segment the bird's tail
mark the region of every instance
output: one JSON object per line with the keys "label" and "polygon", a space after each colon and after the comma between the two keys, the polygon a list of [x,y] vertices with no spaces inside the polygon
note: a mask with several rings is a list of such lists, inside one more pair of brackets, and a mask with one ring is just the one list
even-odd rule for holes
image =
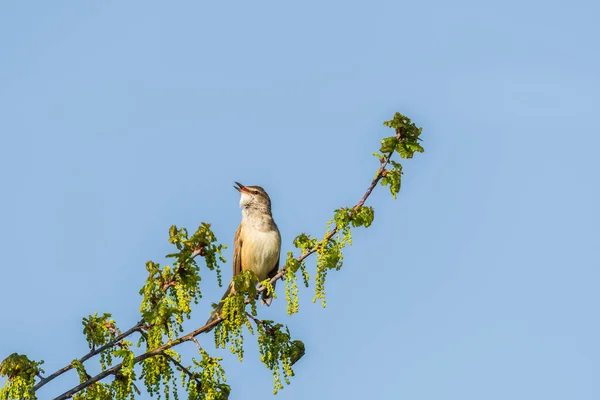
{"label": "bird's tail", "polygon": [[205,324],[209,324],[219,318],[221,312],[223,307],[223,300],[224,300],[231,294],[233,286],[233,283],[230,283],[224,294],[219,302],[217,306],[213,311],[210,317]]}

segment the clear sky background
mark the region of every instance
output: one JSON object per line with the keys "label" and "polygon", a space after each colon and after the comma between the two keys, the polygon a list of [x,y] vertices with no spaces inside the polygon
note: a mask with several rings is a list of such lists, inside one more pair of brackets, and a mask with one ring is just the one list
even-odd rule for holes
{"label": "clear sky background", "polygon": [[[15,351],[43,360],[49,373],[87,352],[80,319],[94,312],[111,312],[123,330],[136,322],[147,259],[165,263],[169,225],[178,224],[194,229],[203,221],[211,222],[219,239],[230,246],[241,215],[232,181],[263,185],[272,197],[274,216],[282,232],[284,253],[297,233],[321,234],[334,208],[356,204],[379,166],[371,154],[391,131],[380,124],[399,110],[422,127],[426,153],[406,162],[402,193],[396,201],[380,188],[368,203],[376,208],[374,226],[357,232],[341,271],[328,274],[328,308],[311,303],[312,290],[302,290],[301,314],[287,318],[282,298],[259,315],[282,320],[308,347],[291,384],[276,396],[280,399],[600,399],[600,305],[598,113],[600,108],[599,6],[591,1],[551,2],[410,1],[194,2],[117,1],[79,2],[53,0],[46,2],[3,1],[0,6],[0,246],[2,261],[0,300],[0,360]],[[233,399],[271,398],[272,375],[258,360],[253,337],[247,337],[248,346],[243,364],[225,352],[213,352],[213,338],[207,335],[198,339],[212,354],[223,354]],[[205,323],[211,303],[223,293],[208,272],[202,282],[206,302],[198,305],[188,330]],[[38,396],[51,399],[78,380],[72,372],[47,385]],[[195,352],[194,345],[179,347],[188,360]]]}

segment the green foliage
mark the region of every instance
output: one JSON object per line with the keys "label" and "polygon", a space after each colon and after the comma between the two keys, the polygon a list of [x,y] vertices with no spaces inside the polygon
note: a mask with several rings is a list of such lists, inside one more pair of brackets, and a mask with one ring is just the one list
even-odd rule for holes
{"label": "green foliage", "polygon": [[[288,251],[286,262],[284,267],[286,271],[285,275],[286,295],[286,310],[289,316],[299,311],[299,303],[297,281],[297,272],[300,268],[302,272],[305,286],[308,287],[308,274],[307,274],[304,261],[299,261],[294,257],[292,252]],[[293,242],[296,248],[301,248],[303,253],[304,253],[314,246],[316,239],[310,239],[308,235],[304,234],[300,234],[295,238]]]}
{"label": "green foliage", "polygon": [[[153,357],[148,358],[142,361],[142,370],[141,377],[144,381],[148,393],[152,396],[156,395],[158,399],[161,399],[163,394],[167,400],[170,399],[171,393],[177,399],[176,385],[176,380],[173,368],[170,360],[162,354],[160,354]],[[179,359],[179,356],[173,351],[169,353],[174,358]]]}
{"label": "green foliage", "polygon": [[338,230],[345,230],[350,224],[354,227],[369,227],[374,219],[374,211],[373,207],[361,206],[357,208],[343,208],[335,210],[334,220]]}
{"label": "green foliage", "polygon": [[[108,313],[98,316],[98,312],[83,319],[82,324],[84,327],[83,332],[88,343],[89,348],[92,350],[107,344],[114,340],[119,333],[114,320],[111,318],[111,314]],[[105,370],[108,366],[112,365],[112,356],[113,352],[109,349],[100,352],[100,362],[102,370]]]}
{"label": "green foliage", "polygon": [[[342,267],[343,261],[343,249],[348,245],[352,245],[352,227],[369,227],[374,219],[374,211],[372,207],[360,206],[353,208],[343,208],[335,210],[334,219],[329,221],[323,240],[315,245],[317,256],[317,267],[315,279],[315,295],[312,302],[316,302],[319,298],[323,307],[326,306],[325,293],[325,282],[328,270],[338,270]],[[331,224],[335,222],[334,234],[332,235],[332,231]]]}
{"label": "green foliage", "polygon": [[388,161],[392,168],[386,169],[382,171],[378,171],[378,176],[381,175],[381,185],[388,186],[394,199],[396,198],[401,186],[402,165],[391,158],[395,150],[401,157],[405,159],[412,158],[415,152],[424,152],[423,147],[419,144],[422,128],[419,128],[408,118],[397,112],[393,119],[384,122],[384,126],[390,127],[395,130],[396,135],[391,137],[384,138],[381,142],[380,152],[384,153],[388,153],[386,158],[380,154],[376,153],[373,154],[382,162]]}
{"label": "green foliage", "polygon": [[264,294],[269,297],[273,297],[275,300],[277,297],[274,288],[273,284],[271,283],[269,278],[264,279],[261,283],[260,281],[260,286],[264,287]]}
{"label": "green foliage", "polygon": [[[140,340],[139,346],[145,342],[147,352],[163,345],[165,335],[169,341],[174,340],[182,330],[183,317],[190,319],[192,302],[196,304],[202,296],[200,289],[200,269],[194,256],[203,256],[208,269],[217,271],[217,281],[222,285],[219,262],[226,262],[222,255],[222,250],[227,246],[217,243],[217,238],[210,229],[210,224],[203,223],[190,238],[186,228],[171,227],[169,231],[169,242],[175,245],[178,251],[166,256],[175,260],[173,267],[169,266],[162,267],[157,263],[150,261],[145,264],[149,274],[144,287],[139,291],[143,296],[141,307],[142,318],[147,324],[146,328],[147,332]],[[177,396],[173,367],[169,358],[159,355],[142,360],[142,376],[149,394],[160,397],[162,393],[169,400],[170,395]],[[179,359],[178,355],[173,351],[173,358]]]}
{"label": "green foliage", "polygon": [[[76,399],[83,400],[97,399],[102,400],[107,399],[124,400],[128,399],[133,400],[135,394],[141,394],[135,385],[136,376],[134,368],[135,364],[135,354],[130,350],[131,344],[129,341],[123,340],[115,347],[108,351],[112,357],[117,358],[122,363],[122,367],[116,374],[111,384],[106,384],[99,382],[92,384],[73,397]],[[78,374],[80,383],[84,383],[91,378],[81,361],[77,360],[72,360],[71,365]],[[103,371],[107,366],[103,365]]]}
{"label": "green foliage", "polygon": [[162,333],[168,335],[171,340],[176,334],[182,330],[181,325],[184,315],[189,318],[190,307],[189,302],[190,297],[195,296],[199,296],[199,291],[194,287],[190,288],[189,292],[190,296],[180,296],[180,290],[175,289],[178,283],[179,271],[173,271],[170,266],[160,267],[160,264],[148,260],[146,267],[149,273],[146,283],[140,292],[143,296],[141,307],[142,317],[149,325],[159,328]]}
{"label": "green foliage", "polygon": [[110,319],[111,314],[105,313],[100,317],[97,312],[83,319],[82,323],[84,327],[83,332],[90,348],[93,349],[97,346],[101,346],[110,342],[117,336],[118,332],[114,320]]}
{"label": "green foliage", "polygon": [[73,360],[71,363],[72,367],[75,369],[78,374],[80,383],[82,383],[86,381],[92,377],[86,372],[84,365],[78,360]]}
{"label": "green foliage", "polygon": [[294,246],[298,249],[300,249],[301,253],[306,253],[310,250],[316,246],[317,240],[316,238],[312,238],[308,235],[304,233],[303,233],[299,235],[293,240],[293,242]]}
{"label": "green foliage", "polygon": [[[307,254],[309,250],[314,248],[316,246],[317,240],[316,238],[310,238],[307,234],[302,234],[294,239],[293,243],[295,247],[300,249],[303,254]],[[305,287],[309,288],[309,283],[310,277],[306,269],[306,265],[304,261],[299,262],[293,258],[293,255],[290,251],[288,254],[288,261],[292,263],[298,264],[303,276],[303,280]],[[297,267],[293,270],[296,271]],[[287,269],[287,263],[286,266]]]}
{"label": "green foliage", "polygon": [[[296,259],[291,251],[288,251],[285,267],[286,304],[286,310],[289,316],[299,311],[299,304],[297,280],[297,273],[299,269],[301,271],[304,285],[308,288],[310,278],[308,274],[304,260],[300,261]],[[301,234],[296,237],[293,242],[296,248],[300,248],[304,254],[316,245],[316,239],[311,239],[307,234]]]}
{"label": "green foliage", "polygon": [[[178,353],[172,349],[168,349],[152,357],[147,358],[141,362],[142,370],[141,377],[143,380],[147,390],[150,395],[155,395],[160,399],[164,393],[165,399],[169,399],[171,394],[177,399],[177,395],[176,388],[177,384],[171,360],[181,361]],[[163,344],[163,333],[161,328],[155,326],[147,328],[147,333],[143,334],[140,342],[145,342],[147,351],[155,349],[159,347]],[[125,377],[130,377],[136,379],[132,369],[132,373],[125,374]]]}
{"label": "green foliage", "polygon": [[220,363],[222,359],[210,357],[206,351],[202,350],[200,352],[202,358],[199,362],[195,357],[192,360],[194,364],[194,369],[199,369],[201,373],[194,373],[194,379],[182,373],[182,386],[185,386],[188,393],[188,400],[228,400],[231,388],[226,383],[225,372]]}
{"label": "green foliage", "polygon": [[220,244],[215,244],[218,240],[210,228],[210,224],[203,222],[192,236],[188,238],[188,233],[186,228],[178,228],[174,224],[169,231],[169,242],[177,246],[178,252],[169,254],[166,256],[176,259],[175,265],[185,265],[189,263],[196,265],[193,255],[196,250],[205,259],[206,265],[210,270],[216,270],[219,283],[219,286],[222,286],[219,262],[225,263],[226,261],[222,256],[222,252],[227,246]]}
{"label": "green foliage", "polygon": [[332,269],[339,270],[343,263],[343,256],[342,251],[346,244],[351,243],[351,232],[347,226],[344,230],[344,235],[337,234],[333,237],[329,238],[330,226],[332,221],[330,221],[324,239],[319,244],[317,248],[317,263],[315,279],[315,295],[313,299],[313,303],[320,299],[323,307],[327,306],[325,298],[326,293],[325,288],[325,282],[328,270]]}
{"label": "green foliage", "polygon": [[119,347],[112,352],[114,356],[121,359],[122,367],[116,375],[111,387],[114,399],[129,399],[133,400],[135,393],[139,394],[140,392],[134,384],[136,378],[136,374],[134,369],[135,363],[135,355],[131,349],[131,343],[127,341],[121,341]]}
{"label": "green foliage", "polygon": [[380,151],[384,153],[392,153],[396,148],[399,143],[399,139],[398,138],[394,136],[395,137],[387,137],[383,139],[382,138],[381,144]]}
{"label": "green foliage", "polygon": [[290,352],[290,362],[292,366],[301,358],[304,356],[305,352],[305,346],[303,342],[299,340],[296,340],[291,343]]}
{"label": "green foliage", "polygon": [[[116,399],[122,399],[113,397],[110,385],[105,384],[103,383],[97,382],[92,384],[76,395],[74,397],[75,400],[106,400],[115,398]],[[78,360],[73,360],[71,364],[78,374],[80,383],[84,382],[91,378],[91,377],[87,372],[83,364]]]}
{"label": "green foliage", "polygon": [[289,261],[291,256],[290,264],[295,265],[296,269],[292,268],[286,269],[285,277],[286,297],[286,310],[289,316],[299,311],[299,303],[297,281],[296,273],[298,269],[297,267],[300,264],[293,257],[289,251],[288,256]]}
{"label": "green foliage", "polygon": [[72,398],[75,400],[122,400],[119,398],[113,397],[113,393],[111,390],[111,386],[100,382],[97,382],[92,384],[88,387],[77,394]]}
{"label": "green foliage", "polygon": [[423,147],[417,142],[421,140],[419,137],[422,131],[422,128],[418,128],[409,118],[397,112],[394,116],[392,120],[386,121],[382,124],[393,129],[397,132],[395,137],[389,137],[382,140],[382,144],[380,151],[384,153],[393,152],[394,150],[398,152],[401,158],[412,158],[415,151],[416,152],[424,152]]}
{"label": "green foliage", "polygon": [[261,360],[265,365],[269,369],[273,372],[274,384],[274,394],[284,387],[281,380],[282,375],[286,384],[290,383],[289,377],[294,376],[292,365],[304,355],[304,344],[300,341],[291,342],[289,329],[281,324],[275,324],[273,321],[265,320],[257,323],[258,337],[258,343]]}
{"label": "green foliage", "polygon": [[[182,325],[184,318],[190,319],[191,312],[191,302],[197,304],[201,296],[199,267],[194,256],[199,255],[205,259],[206,265],[210,270],[216,270],[219,283],[221,285],[219,261],[224,263],[226,260],[222,257],[221,252],[226,246],[216,243],[216,237],[210,229],[210,224],[203,223],[190,238],[186,229],[172,226],[169,232],[169,241],[176,246],[178,252],[166,255],[176,260],[173,266],[160,267],[158,263],[147,261],[146,268],[149,274],[145,284],[140,291],[143,297],[140,309],[144,320],[155,329],[158,329],[172,341],[183,330]],[[163,343],[155,340],[154,345],[159,346]],[[153,332],[156,339],[157,332]]]}
{"label": "green foliage", "polygon": [[[312,238],[308,235],[303,233],[296,237],[293,241],[294,246],[301,251],[301,254],[306,255],[313,251],[317,243],[317,238]],[[291,268],[295,272],[299,269],[301,270],[305,287],[308,287],[310,278],[308,273],[306,269],[306,265],[304,260],[300,261],[294,258],[292,253],[288,251],[288,255],[285,267],[286,269]]]}
{"label": "green foliage", "polygon": [[215,343],[216,347],[224,348],[229,345],[231,352],[237,355],[239,361],[243,361],[243,343],[244,339],[243,334],[243,327],[247,328],[252,335],[254,331],[245,311],[246,301],[251,304],[251,315],[257,315],[256,305],[257,291],[256,287],[258,280],[254,272],[247,270],[233,278],[235,293],[223,300],[223,307],[221,313],[222,322],[215,328]]}
{"label": "green foliage", "polygon": [[31,360],[24,354],[13,353],[3,360],[0,364],[0,376],[8,377],[4,386],[0,391],[0,400],[37,399],[33,390],[35,383],[35,377],[45,372],[40,367],[45,361],[35,361]]}
{"label": "green foliage", "polygon": [[390,186],[390,192],[395,200],[397,197],[397,193],[400,191],[401,183],[402,168],[400,164],[398,164],[399,168],[389,169],[384,170],[382,173],[381,186]]}

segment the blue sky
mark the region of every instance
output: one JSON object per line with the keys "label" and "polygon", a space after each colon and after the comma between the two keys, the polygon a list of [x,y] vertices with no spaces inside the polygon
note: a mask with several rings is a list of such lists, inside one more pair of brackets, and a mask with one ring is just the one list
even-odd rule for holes
{"label": "blue sky", "polygon": [[[597,114],[600,106],[598,5],[592,2],[347,2],[239,2],[225,3],[130,1],[131,2],[3,2],[0,6],[0,178],[0,243],[2,254],[0,359],[15,351],[46,361],[45,371],[54,371],[87,352],[80,319],[94,312],[111,312],[123,330],[136,322],[147,259],[163,263],[170,224],[193,227],[210,221],[219,239],[230,246],[240,217],[233,181],[264,186],[271,196],[286,252],[297,233],[321,234],[334,209],[356,203],[378,167],[370,152],[377,150],[380,138],[391,133],[380,124],[399,110],[422,127],[426,153],[405,163],[403,190],[395,202],[384,189],[373,193],[376,220],[370,229],[356,232],[342,270],[328,276],[326,310],[310,302],[312,291],[302,290],[301,314],[287,318],[283,300],[260,312],[263,317],[280,319],[308,346],[291,385],[276,396],[281,399],[327,398],[440,399],[599,399],[600,346],[598,232],[600,203]],[[228,355],[225,365],[233,399],[269,398],[272,386],[270,372],[259,363],[251,337],[243,364]],[[222,290],[209,273],[203,281],[206,302],[198,306],[188,328],[200,326]],[[38,396],[49,399],[77,381],[73,373],[48,384]],[[199,340],[211,352],[213,338],[203,335]],[[193,356],[194,345],[180,348],[185,357]]]}

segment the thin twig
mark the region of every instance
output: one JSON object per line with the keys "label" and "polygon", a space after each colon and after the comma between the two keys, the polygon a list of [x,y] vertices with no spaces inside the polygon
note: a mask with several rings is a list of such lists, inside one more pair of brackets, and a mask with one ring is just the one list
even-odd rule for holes
{"label": "thin twig", "polygon": [[202,352],[203,349],[202,348],[198,341],[195,337],[192,337],[192,341],[195,343],[198,348],[198,351],[201,352]]}
{"label": "thin twig", "polygon": [[184,366],[174,358],[170,356],[167,354],[163,353],[162,355],[164,356],[168,359],[175,365],[183,372],[187,374],[190,378],[194,380],[198,386],[200,388],[202,384],[198,377],[186,367]]}
{"label": "thin twig", "polygon": [[251,313],[247,312],[246,311],[246,315],[250,318],[258,325],[259,323],[262,324],[263,322],[263,320],[261,320],[252,315]]}

